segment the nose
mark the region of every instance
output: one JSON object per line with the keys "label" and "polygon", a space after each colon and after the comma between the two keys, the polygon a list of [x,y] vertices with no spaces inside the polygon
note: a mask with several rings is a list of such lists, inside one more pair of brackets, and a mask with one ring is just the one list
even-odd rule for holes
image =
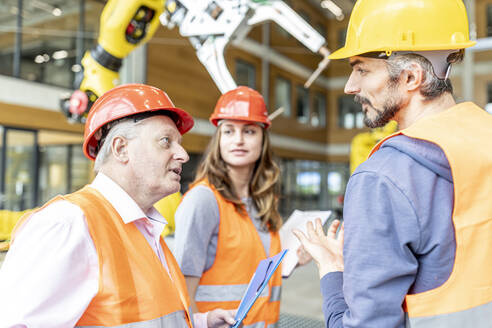
{"label": "nose", "polygon": [[242,131],[241,130],[237,131],[234,135],[234,142],[237,144],[242,144],[244,140],[244,135]]}
{"label": "nose", "polygon": [[177,143],[176,146],[176,150],[175,150],[173,158],[178,161],[182,163],[184,163],[188,162],[189,158],[189,156],[185,149],[184,149],[182,145]]}
{"label": "nose", "polygon": [[354,95],[359,93],[360,92],[360,88],[358,84],[357,79],[355,76],[354,72],[352,72],[347,82],[346,83],[344,90],[344,93]]}

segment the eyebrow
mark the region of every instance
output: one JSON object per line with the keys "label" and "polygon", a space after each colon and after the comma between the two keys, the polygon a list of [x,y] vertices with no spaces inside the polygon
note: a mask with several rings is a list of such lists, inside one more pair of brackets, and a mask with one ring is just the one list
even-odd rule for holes
{"label": "eyebrow", "polygon": [[[231,123],[225,123],[221,126],[234,127],[235,125]],[[246,123],[242,126],[244,127],[245,126],[254,126],[257,124],[253,123],[248,123],[250,122]]]}
{"label": "eyebrow", "polygon": [[350,62],[350,66],[353,67],[358,64],[362,64],[363,62],[359,59],[355,59],[357,60],[354,60]]}

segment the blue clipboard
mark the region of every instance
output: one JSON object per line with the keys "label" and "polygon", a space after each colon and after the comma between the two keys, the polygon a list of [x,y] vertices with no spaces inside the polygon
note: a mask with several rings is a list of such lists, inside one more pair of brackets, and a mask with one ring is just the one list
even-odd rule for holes
{"label": "blue clipboard", "polygon": [[237,328],[242,322],[251,308],[266,286],[267,286],[270,279],[282,260],[288,250],[283,250],[282,252],[272,257],[262,260],[259,264],[240,303],[238,310],[235,317],[236,322],[231,328]]}

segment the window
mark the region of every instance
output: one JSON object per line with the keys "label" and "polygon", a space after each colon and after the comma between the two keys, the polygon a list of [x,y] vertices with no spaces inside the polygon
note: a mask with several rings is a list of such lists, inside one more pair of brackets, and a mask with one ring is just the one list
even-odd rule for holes
{"label": "window", "polygon": [[296,86],[296,116],[297,120],[301,123],[308,123],[310,110],[309,109],[309,94],[308,90],[301,85]]}
{"label": "window", "polygon": [[338,107],[339,111],[338,116],[338,126],[345,129],[352,129],[357,128],[359,129],[364,127],[363,118],[364,120],[364,114],[363,116],[361,105],[355,102],[352,95],[343,95],[338,98]]}
{"label": "window", "polygon": [[328,173],[327,177],[327,181],[328,191],[332,194],[339,194],[342,192],[343,182],[343,177],[341,173],[336,171],[333,171]]}
{"label": "window", "polygon": [[0,126],[0,180],[0,191],[3,196],[0,199],[0,208],[15,211],[20,211],[38,206],[58,194],[65,194],[76,190],[87,184],[91,176],[92,163],[83,155],[82,146],[83,137],[79,134],[41,130],[31,130]]}
{"label": "window", "polygon": [[276,160],[280,167],[282,173],[281,180],[281,194],[279,210],[282,216],[286,218],[296,209],[309,210],[336,210],[341,211],[342,204],[341,199],[344,193],[349,176],[350,176],[348,163],[329,163],[322,161],[296,160],[281,158]]}
{"label": "window", "polygon": [[319,194],[320,190],[320,179],[321,181],[320,173],[316,171],[303,171],[297,173],[296,181],[297,183],[297,193],[305,195],[315,195]]}
{"label": "window", "polygon": [[286,79],[281,77],[277,77],[275,81],[275,110],[281,107],[285,108],[284,109],[283,116],[290,117],[291,115],[291,85],[290,81]]}
{"label": "window", "polygon": [[[0,5],[0,20],[5,31],[0,52],[0,74],[15,76],[24,79],[72,89],[76,73],[80,71],[80,66],[77,62],[86,50],[90,48],[95,41],[98,33],[100,16],[104,3],[96,0],[84,0],[86,12],[84,16],[80,16],[80,0],[52,1],[23,0],[22,5],[22,18],[20,52],[16,52],[15,34],[14,33],[19,12],[16,1],[3,1]],[[84,17],[84,31],[79,31],[79,17]],[[14,67],[14,62],[19,64]]]}
{"label": "window", "polygon": [[21,211],[27,209],[32,208],[36,205],[37,161],[37,132],[32,130],[27,130],[4,128],[4,139],[6,147],[2,149],[3,153],[4,163],[2,173],[2,193],[4,196],[2,200],[1,208],[16,211]]}
{"label": "window", "polygon": [[238,59],[236,61],[236,82],[238,85],[247,86],[251,88],[256,89],[256,69],[254,65],[248,62]]}
{"label": "window", "polygon": [[488,4],[490,5],[487,5],[487,35],[488,37],[492,37],[492,4]]}
{"label": "window", "polygon": [[310,122],[310,124],[314,127],[325,127],[326,125],[326,99],[325,94],[324,94],[320,92],[316,92],[314,95],[313,100],[313,109],[311,113]]}
{"label": "window", "polygon": [[49,200],[59,194],[63,194],[67,193],[68,162],[69,148],[64,145],[51,145],[49,146],[44,146],[40,147],[40,192],[40,202],[43,203]]}

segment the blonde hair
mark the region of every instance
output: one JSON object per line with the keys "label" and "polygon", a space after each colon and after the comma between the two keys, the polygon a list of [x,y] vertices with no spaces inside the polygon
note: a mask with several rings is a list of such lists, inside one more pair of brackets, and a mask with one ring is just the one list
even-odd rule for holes
{"label": "blonde hair", "polygon": [[[255,164],[252,177],[249,183],[249,193],[256,208],[263,226],[267,227],[271,231],[278,231],[282,223],[282,219],[278,211],[278,196],[280,184],[280,169],[274,161],[267,129],[263,129],[263,134],[262,149],[260,157]],[[220,145],[219,143],[222,129],[218,128],[211,140],[204,154],[196,175],[193,185],[204,179],[208,180],[224,198],[234,204],[236,210],[241,213],[245,213],[244,204],[234,191],[232,182],[227,172],[227,165],[220,155]]]}

